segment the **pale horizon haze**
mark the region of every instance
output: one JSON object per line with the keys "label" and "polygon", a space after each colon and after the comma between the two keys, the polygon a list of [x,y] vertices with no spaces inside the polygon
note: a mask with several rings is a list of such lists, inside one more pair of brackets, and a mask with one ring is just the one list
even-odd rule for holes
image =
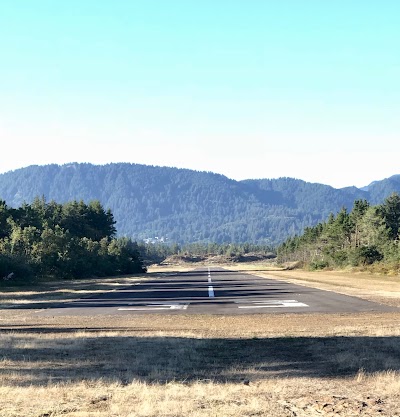
{"label": "pale horizon haze", "polygon": [[66,3],[43,0],[4,1],[0,3],[0,173],[32,165],[78,162],[98,164],[125,162],[178,167],[219,173],[234,179],[291,177],[330,185],[337,188],[354,185],[359,187],[400,173],[400,52],[400,2],[361,0],[325,2],[315,0],[249,1],[230,0],[176,1],[70,0]]}

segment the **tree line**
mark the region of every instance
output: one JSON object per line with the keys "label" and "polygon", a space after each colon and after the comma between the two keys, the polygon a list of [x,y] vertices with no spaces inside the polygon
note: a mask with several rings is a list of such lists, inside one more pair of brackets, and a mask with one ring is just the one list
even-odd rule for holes
{"label": "tree line", "polygon": [[43,197],[34,199],[31,204],[24,203],[18,208],[9,207],[4,200],[0,200],[0,280],[27,281],[39,278],[75,278],[108,276],[141,272],[145,271],[139,253],[137,244],[128,238],[116,238],[115,221],[111,210],[105,210],[99,201],[93,200],[87,204],[82,201],[72,201],[62,204],[53,201],[47,202]]}
{"label": "tree line", "polygon": [[268,245],[261,245],[249,243],[237,243],[233,244],[229,243],[203,242],[191,243],[182,245],[177,243],[167,244],[169,243],[147,243],[139,242],[138,247],[142,257],[148,264],[160,263],[172,255],[177,255],[194,258],[199,257],[208,257],[222,255],[228,257],[235,258],[250,254],[256,254],[262,257],[269,258],[275,258],[275,253],[274,248]]}
{"label": "tree line", "polygon": [[371,265],[398,270],[400,266],[400,242],[399,238],[400,226],[400,195],[394,192],[379,205],[370,205],[366,200],[360,199],[355,201],[350,213],[346,208],[342,208],[336,215],[330,214],[329,218],[313,227],[306,227],[303,233],[289,238],[277,248],[278,261],[282,262],[299,261],[313,269],[319,269],[329,267],[362,266]]}

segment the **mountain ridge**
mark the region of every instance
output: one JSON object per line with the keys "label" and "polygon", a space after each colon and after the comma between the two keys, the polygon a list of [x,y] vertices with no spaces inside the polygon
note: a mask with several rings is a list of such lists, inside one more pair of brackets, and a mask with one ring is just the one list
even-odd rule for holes
{"label": "mountain ridge", "polygon": [[303,229],[325,219],[332,212],[337,212],[343,207],[350,209],[356,199],[366,199],[372,204],[379,204],[394,191],[400,192],[400,174],[369,184],[367,191],[354,186],[339,188],[288,177],[273,179],[250,179],[238,181],[217,173],[178,168],[129,163],[112,163],[100,165],[72,162],[64,164],[33,165],[0,174],[0,197],[11,206],[17,206],[41,196],[62,203],[73,199],[87,201],[96,199],[113,211],[119,233],[139,240],[155,236],[163,236],[171,242],[186,243],[200,241],[231,242],[244,242],[276,244],[296,233],[301,233]]}

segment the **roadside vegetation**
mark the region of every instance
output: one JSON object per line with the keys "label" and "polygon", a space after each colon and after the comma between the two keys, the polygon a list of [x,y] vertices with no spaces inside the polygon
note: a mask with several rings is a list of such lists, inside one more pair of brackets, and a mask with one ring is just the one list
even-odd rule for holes
{"label": "roadside vegetation", "polygon": [[400,225],[400,196],[394,193],[380,205],[372,206],[365,200],[356,200],[353,209],[349,212],[344,208],[336,215],[331,214],[327,221],[320,223],[313,227],[305,228],[304,233],[290,238],[277,248],[278,262],[297,262],[299,265],[314,269],[356,267],[372,271],[398,274],[400,270],[400,243],[399,239]]}
{"label": "roadside vegetation", "polygon": [[73,201],[63,204],[59,204],[53,201],[47,202],[42,198],[36,198],[32,204],[24,204],[17,209],[8,207],[5,201],[0,201],[0,285],[12,283],[29,284],[38,280],[95,277],[130,274],[144,271],[136,243],[126,238],[115,238],[116,231],[114,218],[110,210],[106,211],[98,201],[93,201],[87,204],[82,201]]}

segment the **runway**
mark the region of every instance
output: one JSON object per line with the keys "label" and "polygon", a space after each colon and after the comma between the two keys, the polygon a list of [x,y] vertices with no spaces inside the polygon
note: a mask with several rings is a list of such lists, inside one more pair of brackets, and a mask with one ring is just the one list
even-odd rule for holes
{"label": "runway", "polygon": [[37,314],[47,316],[74,315],[83,315],[87,316],[98,315],[154,314],[201,314],[224,315],[296,313],[330,313],[375,312],[395,311],[399,309],[328,291],[324,291],[294,284],[272,278],[262,278],[251,274],[232,271],[222,268],[208,267],[187,272],[162,274],[156,278],[116,290],[83,298],[73,302],[61,303],[52,308],[38,311]]}

